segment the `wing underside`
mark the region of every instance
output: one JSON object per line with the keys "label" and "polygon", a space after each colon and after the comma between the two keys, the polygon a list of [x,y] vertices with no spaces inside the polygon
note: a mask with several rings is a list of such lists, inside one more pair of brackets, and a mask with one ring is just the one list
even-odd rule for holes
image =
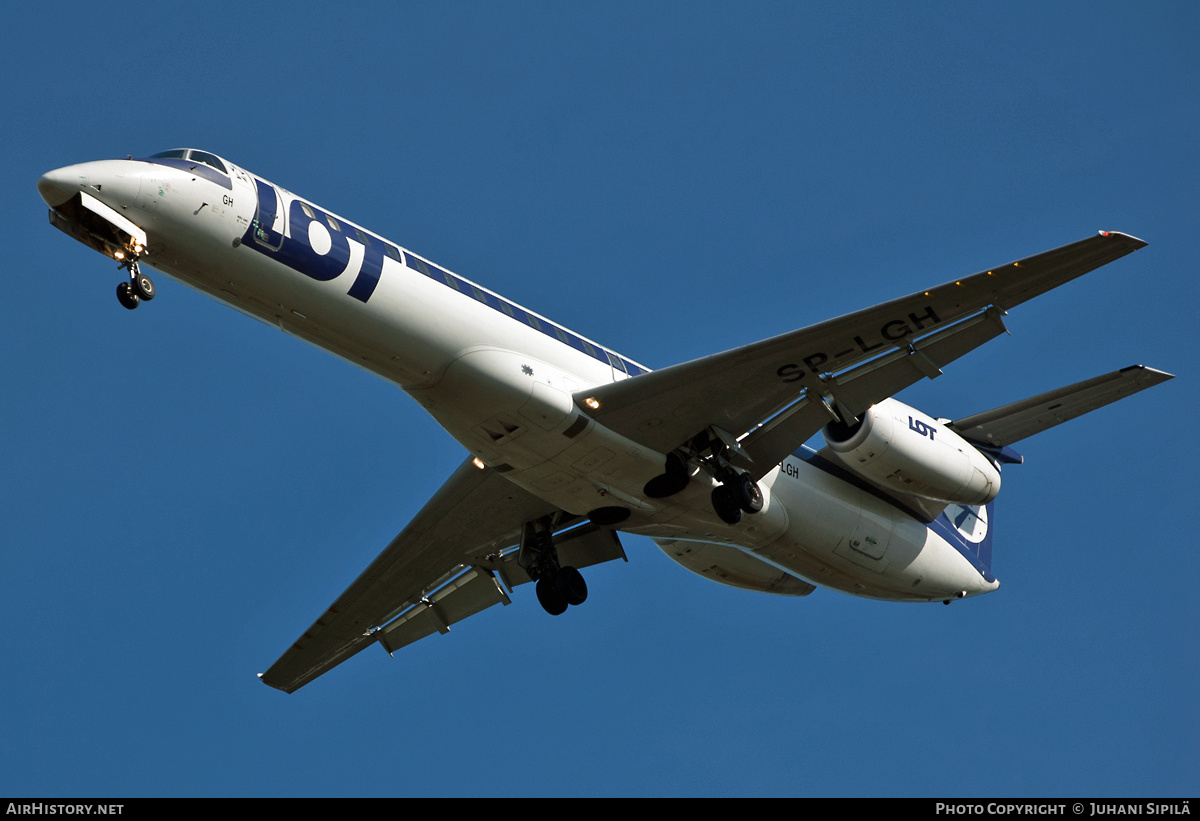
{"label": "wing underside", "polygon": [[758,437],[762,457],[751,457],[759,476],[833,418],[858,412],[922,378],[939,375],[941,366],[1004,330],[999,318],[1010,308],[1145,246],[1142,240],[1117,232],[1102,232],[1096,236],[777,337],[582,392],[576,395],[577,404],[601,423],[643,445],[667,454],[706,429],[718,428],[738,437]]}
{"label": "wing underside", "polygon": [[[377,641],[389,652],[434,632],[447,632],[449,625],[492,605],[509,603],[505,589],[530,580],[509,548],[518,543],[523,523],[561,514],[555,508],[488,469],[480,470],[469,459],[459,468],[405,528],[338,599],[313,624],[262,676],[264,683],[287,692],[294,691]],[[556,538],[561,558],[577,567],[624,556],[615,534],[583,524]]]}

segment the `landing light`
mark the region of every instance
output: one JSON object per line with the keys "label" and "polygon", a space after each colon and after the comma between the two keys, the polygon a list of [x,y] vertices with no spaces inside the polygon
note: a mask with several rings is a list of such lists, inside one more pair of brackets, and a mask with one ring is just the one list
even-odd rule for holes
{"label": "landing light", "polygon": [[600,404],[598,400],[593,397],[589,397],[585,400],[585,404],[590,408],[594,410],[599,408]]}
{"label": "landing light", "polygon": [[472,461],[475,466],[481,470],[485,468],[485,463],[476,456]]}

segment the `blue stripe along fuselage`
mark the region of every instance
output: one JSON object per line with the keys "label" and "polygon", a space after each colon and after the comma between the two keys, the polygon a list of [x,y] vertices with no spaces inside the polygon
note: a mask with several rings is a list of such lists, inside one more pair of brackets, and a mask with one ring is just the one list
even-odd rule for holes
{"label": "blue stripe along fuselage", "polygon": [[[241,240],[243,245],[317,281],[331,281],[345,272],[352,261],[351,242],[363,248],[362,260],[348,295],[364,303],[370,299],[380,281],[385,256],[447,287],[469,296],[510,319],[526,325],[630,376],[648,373],[648,369],[537,315],[483,288],[299,198],[292,198],[287,214],[289,229],[284,233],[274,231],[274,224],[279,206],[275,186],[254,176],[258,199],[257,215],[248,227]],[[329,237],[330,247],[322,254],[312,247],[313,234]]]}

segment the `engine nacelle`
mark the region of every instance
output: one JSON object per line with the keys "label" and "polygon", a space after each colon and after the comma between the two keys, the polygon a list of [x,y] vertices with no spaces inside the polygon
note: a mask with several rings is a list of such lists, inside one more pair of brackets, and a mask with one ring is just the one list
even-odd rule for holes
{"label": "engine nacelle", "polygon": [[894,399],[888,399],[869,408],[855,426],[832,424],[822,430],[827,445],[848,469],[886,488],[932,500],[968,505],[987,504],[998,494],[1001,482],[998,468],[979,451],[956,433],[934,419]]}

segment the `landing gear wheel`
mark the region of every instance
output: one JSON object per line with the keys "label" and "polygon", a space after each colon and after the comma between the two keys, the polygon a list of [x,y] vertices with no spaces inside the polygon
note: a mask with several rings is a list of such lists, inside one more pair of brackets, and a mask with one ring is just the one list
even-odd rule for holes
{"label": "landing gear wheel", "polygon": [[149,301],[153,299],[155,294],[155,287],[151,278],[139,272],[133,276],[131,286],[134,293],[141,301]]}
{"label": "landing gear wheel", "polygon": [[757,483],[748,473],[743,472],[731,483],[733,493],[740,507],[744,512],[752,514],[762,511],[764,499],[762,492]]}
{"label": "landing gear wheel", "polygon": [[712,492],[711,499],[714,510],[720,519],[730,525],[735,525],[739,523],[743,515],[743,511],[734,492],[728,485],[723,484],[716,487]]}
{"label": "landing gear wheel", "polygon": [[580,605],[586,600],[588,592],[586,583],[582,575],[576,568],[567,566],[560,569],[554,581],[558,594],[570,605]]}
{"label": "landing gear wheel", "polygon": [[117,298],[121,305],[130,310],[137,308],[140,302],[138,295],[134,293],[131,283],[127,282],[118,283],[117,290]]}
{"label": "landing gear wheel", "polygon": [[555,578],[544,576],[536,582],[536,594],[539,602],[545,611],[551,615],[556,616],[565,612],[568,606],[568,602],[558,590]]}

